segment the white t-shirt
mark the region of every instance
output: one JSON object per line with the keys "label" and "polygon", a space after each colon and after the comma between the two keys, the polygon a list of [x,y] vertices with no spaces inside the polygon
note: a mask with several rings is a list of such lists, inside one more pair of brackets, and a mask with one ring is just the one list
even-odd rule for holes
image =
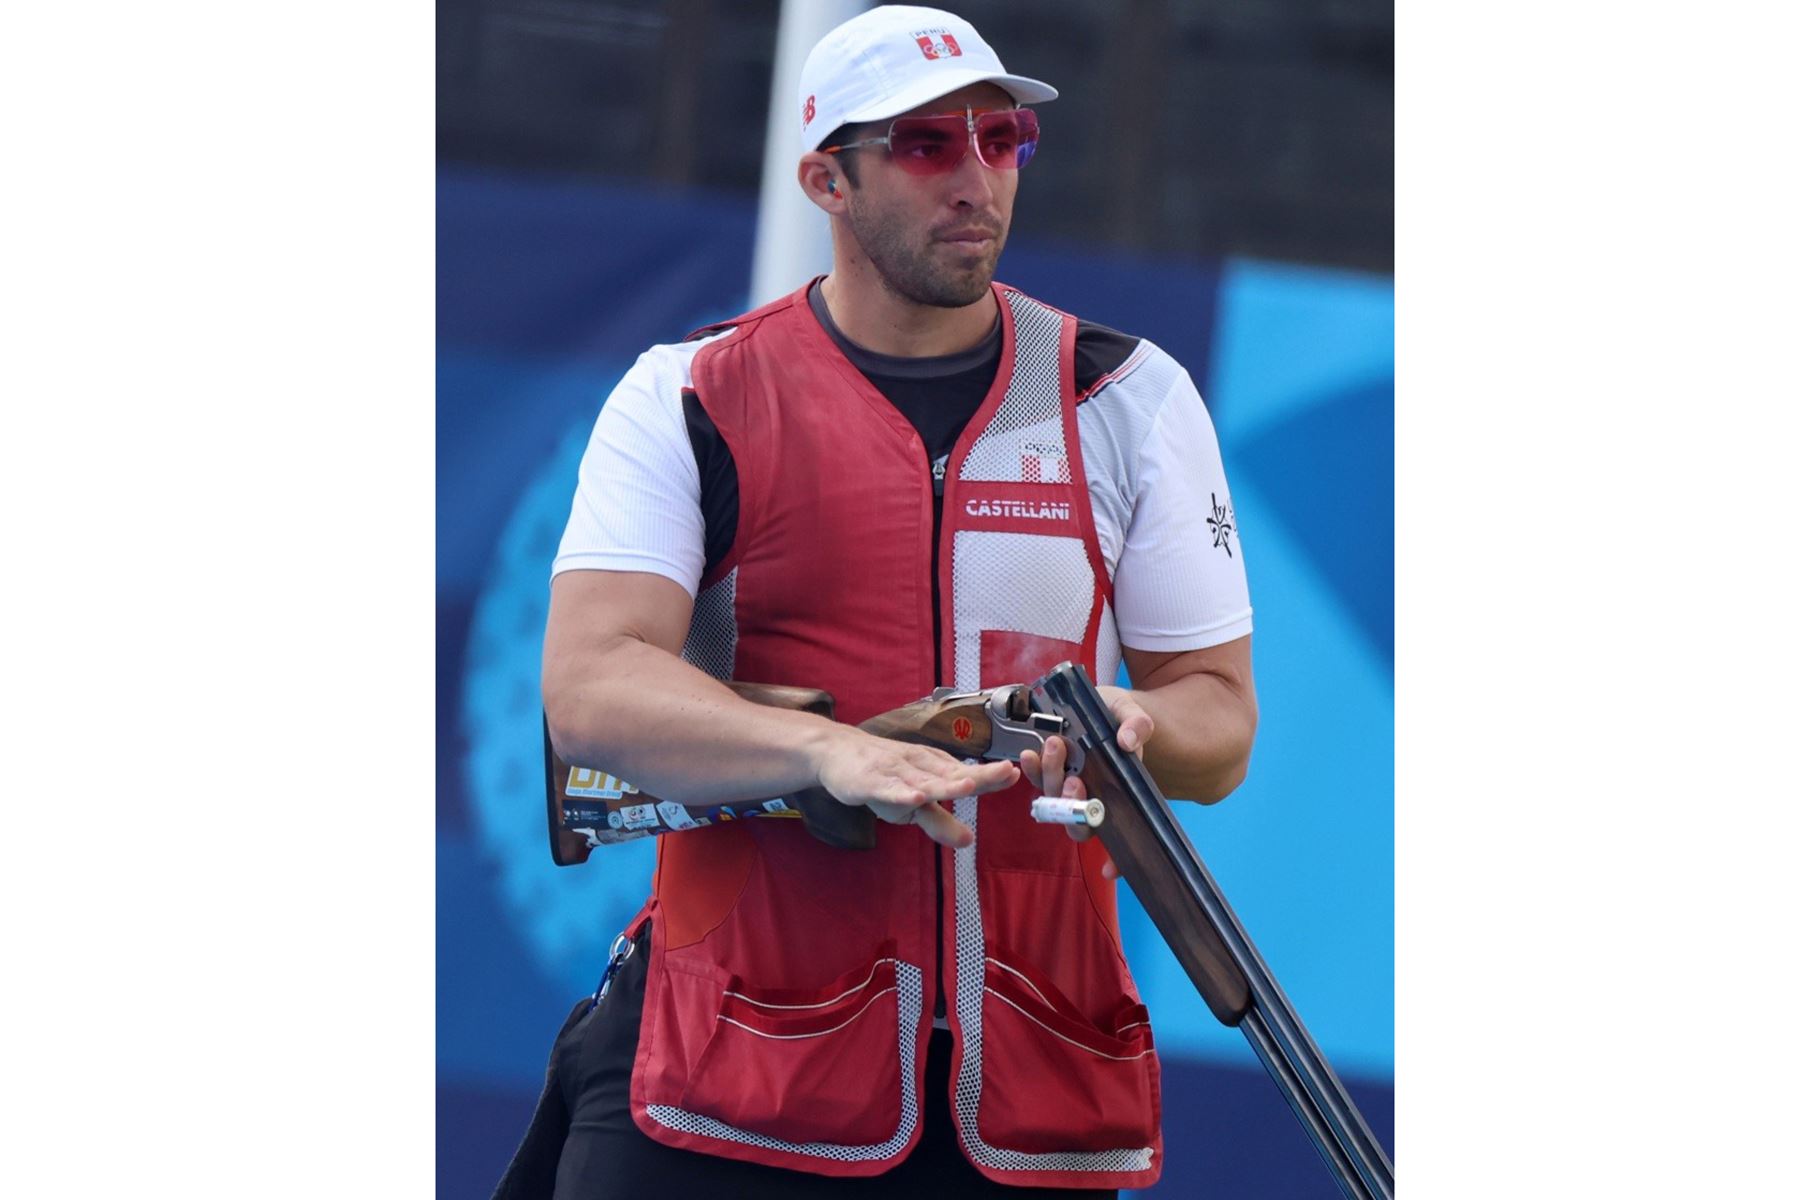
{"label": "white t-shirt", "polygon": [[[1226,643],[1251,633],[1251,610],[1234,512],[1211,419],[1192,380],[1174,359],[1148,341],[1140,341],[1125,361],[1094,385],[1076,410],[1097,535],[1114,589],[1111,613],[1123,646],[1146,651],[1183,651]],[[706,563],[700,475],[687,429],[680,392],[691,385],[691,363],[705,340],[651,347],[629,370],[602,407],[581,465],[574,504],[551,574],[580,569],[651,572],[665,576],[695,596]]]}

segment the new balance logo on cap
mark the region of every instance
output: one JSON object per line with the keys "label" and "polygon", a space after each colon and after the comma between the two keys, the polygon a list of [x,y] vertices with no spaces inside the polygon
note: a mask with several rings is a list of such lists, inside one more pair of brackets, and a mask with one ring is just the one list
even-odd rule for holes
{"label": "new balance logo on cap", "polygon": [[950,57],[960,57],[963,53],[952,34],[942,31],[915,34],[916,41],[925,57],[932,60]]}

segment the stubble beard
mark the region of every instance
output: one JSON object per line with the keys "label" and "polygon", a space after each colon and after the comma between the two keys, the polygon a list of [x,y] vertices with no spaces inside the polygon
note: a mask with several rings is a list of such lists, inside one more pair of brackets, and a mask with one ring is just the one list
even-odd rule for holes
{"label": "stubble beard", "polygon": [[901,222],[864,212],[853,206],[847,215],[850,227],[859,245],[887,289],[900,298],[919,305],[957,309],[975,303],[988,293],[1006,237],[1004,227],[996,233],[993,246],[978,259],[961,266],[947,266],[931,258],[938,243],[927,239],[920,250],[907,245],[906,229]]}

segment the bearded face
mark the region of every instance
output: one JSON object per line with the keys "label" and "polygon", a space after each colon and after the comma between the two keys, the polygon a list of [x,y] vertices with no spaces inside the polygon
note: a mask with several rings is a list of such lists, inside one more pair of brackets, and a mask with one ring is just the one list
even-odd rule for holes
{"label": "bearded face", "polygon": [[847,216],[852,235],[886,287],[896,295],[915,304],[951,308],[964,307],[980,300],[989,291],[1006,238],[1011,195],[1003,213],[997,205],[946,214],[940,211],[933,222],[920,212],[916,197],[904,195],[904,189],[929,182],[901,175],[881,182],[898,186],[881,195],[874,187],[861,187],[852,194]]}

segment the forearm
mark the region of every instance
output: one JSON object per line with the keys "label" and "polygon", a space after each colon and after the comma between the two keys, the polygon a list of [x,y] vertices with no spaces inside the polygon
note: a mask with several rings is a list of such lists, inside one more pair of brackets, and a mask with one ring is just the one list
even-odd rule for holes
{"label": "forearm", "polygon": [[832,722],[813,714],[773,708],[748,701],[677,656],[634,637],[621,636],[581,656],[582,661],[544,664],[544,703],[553,745],[566,761],[605,770],[651,795],[702,805],[782,795],[817,784],[823,746],[840,731]]}
{"label": "forearm", "polygon": [[1162,791],[1170,797],[1214,803],[1231,793],[1244,780],[1257,724],[1255,696],[1217,675],[1195,672],[1163,686],[1129,693],[1153,720],[1156,730],[1144,748],[1144,764]]}

